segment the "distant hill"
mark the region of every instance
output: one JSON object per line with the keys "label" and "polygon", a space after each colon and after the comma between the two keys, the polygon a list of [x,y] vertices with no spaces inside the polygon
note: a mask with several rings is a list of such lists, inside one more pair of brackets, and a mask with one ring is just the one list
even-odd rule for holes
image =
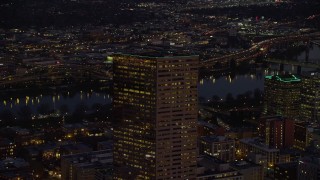
{"label": "distant hill", "polygon": [[128,7],[133,3],[132,1],[118,0],[49,0],[1,0],[0,5],[0,28],[8,28],[27,27],[34,26],[32,27],[65,26],[71,26],[88,24],[101,25],[110,23],[115,24],[124,24],[139,21],[143,21],[147,18],[151,18],[153,15],[143,11],[128,10]]}

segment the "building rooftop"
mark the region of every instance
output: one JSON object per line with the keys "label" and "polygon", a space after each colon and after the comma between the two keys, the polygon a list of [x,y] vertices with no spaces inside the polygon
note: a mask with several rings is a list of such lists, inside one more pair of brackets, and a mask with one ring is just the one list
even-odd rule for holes
{"label": "building rooftop", "polygon": [[206,137],[201,137],[201,139],[207,142],[212,142],[210,143],[214,142],[218,142],[229,141],[233,141],[233,140],[224,136],[204,136]]}
{"label": "building rooftop", "polygon": [[303,72],[302,75],[304,77],[315,77],[319,78],[320,76],[320,71],[306,71],[308,72]]}
{"label": "building rooftop", "polygon": [[284,117],[279,115],[274,115],[276,116],[264,116],[260,118],[261,120],[272,121],[283,121],[287,119],[287,118]]}
{"label": "building rooftop", "polygon": [[28,165],[30,164],[23,159],[19,158],[9,158],[5,159],[1,161],[0,162],[0,171],[4,170],[8,171],[6,170],[13,169],[17,169],[26,167],[30,166]]}
{"label": "building rooftop", "polygon": [[218,128],[220,127],[214,124],[210,123],[209,123],[205,121],[201,120],[200,119],[197,123],[202,126],[203,126],[213,129]]}
{"label": "building rooftop", "polygon": [[112,150],[103,150],[99,151],[94,151],[83,153],[76,154],[70,155],[62,156],[62,159],[66,160],[72,163],[73,164],[78,164],[79,167],[86,167],[97,166],[97,164],[95,163],[102,164],[111,164],[112,162]]}
{"label": "building rooftop", "polygon": [[235,161],[230,163],[230,166],[238,170],[243,169],[247,169],[253,167],[261,167],[261,165],[257,164],[254,163],[249,161],[244,161],[245,160],[241,161]]}
{"label": "building rooftop", "polygon": [[3,146],[8,146],[13,144],[9,139],[5,138],[0,138],[0,147]]}
{"label": "building rooftop", "polygon": [[275,166],[283,168],[296,168],[298,166],[298,162],[288,162],[290,163],[285,163],[275,164]]}
{"label": "building rooftop", "polygon": [[[199,177],[211,177],[212,179],[216,179],[215,176],[216,175],[220,177],[220,174],[224,174],[224,176],[227,180],[227,178],[229,179],[233,179],[233,177],[237,177],[242,175],[238,172],[234,170],[230,170],[221,172],[217,171],[209,170],[205,170],[207,171],[203,171],[205,172],[197,175]],[[227,174],[229,175],[226,175]]]}
{"label": "building rooftop", "polygon": [[299,161],[299,163],[309,163],[313,164],[318,165],[320,166],[320,156],[304,156],[306,157],[302,157]]}
{"label": "building rooftop", "polygon": [[203,156],[198,157],[198,164],[204,166],[212,166],[214,164],[228,164],[227,162],[218,158],[211,156],[207,155],[203,155]]}
{"label": "building rooftop", "polygon": [[269,152],[279,152],[279,149],[271,148],[269,147],[260,140],[262,139],[256,138],[243,138],[245,139],[240,139],[240,142],[243,143],[251,145],[259,149]]}
{"label": "building rooftop", "polygon": [[71,144],[63,145],[60,147],[62,151],[67,153],[68,154],[73,154],[79,152],[87,152],[92,151],[92,148],[91,148],[86,145],[82,143],[77,143],[75,144]]}

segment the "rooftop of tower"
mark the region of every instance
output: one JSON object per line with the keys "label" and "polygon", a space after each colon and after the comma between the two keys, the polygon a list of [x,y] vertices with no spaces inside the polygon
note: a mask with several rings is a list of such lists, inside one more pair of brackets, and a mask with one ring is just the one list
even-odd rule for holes
{"label": "rooftop of tower", "polygon": [[296,82],[300,82],[301,80],[301,79],[294,75],[290,74],[287,74],[283,75],[277,75],[269,76],[265,76],[265,79],[273,79],[277,81],[288,83]]}

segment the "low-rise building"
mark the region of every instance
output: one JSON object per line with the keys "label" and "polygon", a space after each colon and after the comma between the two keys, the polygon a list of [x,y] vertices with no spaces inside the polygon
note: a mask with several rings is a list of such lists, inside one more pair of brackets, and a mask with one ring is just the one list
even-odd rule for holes
{"label": "low-rise building", "polygon": [[30,164],[23,159],[19,158],[7,158],[5,159],[0,161],[0,179],[3,180],[8,180],[27,179],[34,179],[33,175],[32,177],[32,172],[30,168]]}
{"label": "low-rise building", "polygon": [[227,138],[223,136],[206,136],[200,138],[200,154],[203,155],[209,155],[217,158],[224,161],[229,162],[233,161],[235,158],[235,140],[233,139]]}
{"label": "low-rise building", "polygon": [[298,179],[301,180],[313,180],[320,179],[320,157],[318,156],[308,156],[304,157],[299,160],[298,169]]}
{"label": "low-rise building", "polygon": [[231,168],[230,169],[230,164],[226,162],[213,157],[207,156],[203,156],[198,159],[197,178],[197,180],[209,180],[213,179],[226,180],[241,180],[243,179],[243,175],[239,173],[240,172]]}
{"label": "low-rise building", "polygon": [[62,156],[61,161],[61,178],[64,180],[95,180],[98,176],[102,179],[108,176],[112,177],[112,172],[113,154],[111,149],[107,150],[97,151],[95,151],[84,153],[70,155]]}
{"label": "low-rise building", "polygon": [[296,122],[294,126],[294,148],[296,148],[300,150],[305,150],[310,144],[312,140],[312,137],[313,129],[314,128],[310,127],[304,123],[300,122]]}
{"label": "low-rise building", "polygon": [[11,157],[15,157],[16,153],[16,147],[15,143],[11,142],[10,140],[6,138],[2,138],[2,140],[0,137],[0,159],[3,159]]}
{"label": "low-rise building", "polygon": [[276,164],[274,168],[274,179],[277,180],[296,180],[297,178],[298,162],[289,162],[291,163],[286,163]]}
{"label": "low-rise building", "polygon": [[264,179],[264,175],[263,166],[258,164],[253,163],[248,161],[242,160],[244,161],[235,161],[230,164],[231,168],[238,171],[243,175],[243,179],[246,180],[262,180]]}
{"label": "low-rise building", "polygon": [[286,153],[280,153],[280,150],[278,149],[268,147],[261,139],[257,138],[249,138],[245,139],[241,139],[239,142],[239,147],[236,152],[238,157],[242,159],[247,159],[257,164],[263,165],[266,171],[267,170],[272,170],[275,164],[280,163],[290,162],[290,154]]}

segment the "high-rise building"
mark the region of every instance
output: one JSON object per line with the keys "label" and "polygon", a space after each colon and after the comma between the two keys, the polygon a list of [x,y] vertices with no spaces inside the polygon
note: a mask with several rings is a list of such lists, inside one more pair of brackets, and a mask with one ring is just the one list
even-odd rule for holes
{"label": "high-rise building", "polygon": [[303,72],[301,79],[302,83],[301,92],[301,107],[300,114],[301,120],[308,122],[314,122],[319,123],[320,119],[320,72],[305,72],[304,74]]}
{"label": "high-rise building", "polygon": [[281,115],[285,117],[294,118],[299,118],[300,102],[300,95],[301,79],[293,75],[275,75],[273,76],[265,76],[265,108],[264,113],[268,115]]}
{"label": "high-rise building", "polygon": [[117,123],[114,128],[114,157],[115,175],[113,179],[195,179],[197,162],[196,163],[197,129],[197,104],[198,56],[175,56],[159,57],[117,54],[113,56],[113,70],[114,75],[113,79],[114,97],[113,103],[114,119]]}
{"label": "high-rise building", "polygon": [[266,145],[273,148],[289,148],[293,146],[294,140],[294,121],[290,119],[281,117],[282,116],[271,116],[269,117],[263,117],[260,119],[259,126],[259,136],[266,140],[265,141]]}

